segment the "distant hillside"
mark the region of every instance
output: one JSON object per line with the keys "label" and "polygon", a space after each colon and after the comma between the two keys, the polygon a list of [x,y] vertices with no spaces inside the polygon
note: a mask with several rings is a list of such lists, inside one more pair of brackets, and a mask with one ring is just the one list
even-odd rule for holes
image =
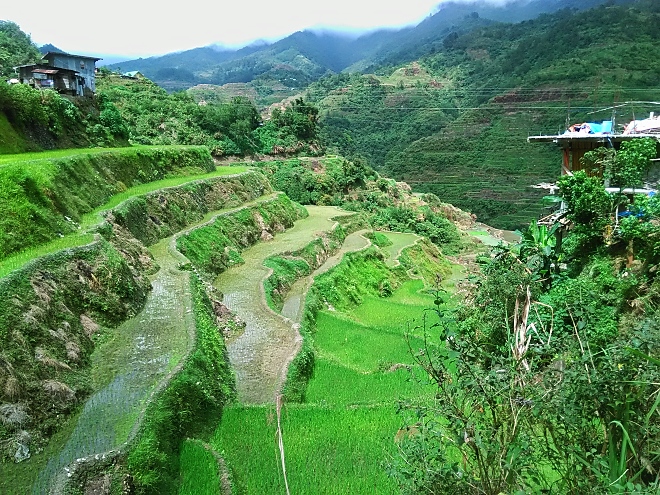
{"label": "distant hillside", "polygon": [[[564,10],[518,24],[498,24],[447,37],[435,52],[395,70],[382,70],[376,75],[335,75],[322,78],[311,86],[307,96],[321,108],[321,134],[324,144],[351,158],[360,156],[387,175],[410,182],[418,192],[435,192],[443,200],[479,215],[480,220],[501,227],[517,228],[540,212],[540,199],[545,193],[529,187],[537,182],[554,180],[560,171],[561,155],[554,145],[533,145],[525,142],[528,135],[563,131],[567,122],[580,122],[611,118],[615,104],[627,101],[657,102],[660,89],[660,33],[656,28],[660,21],[660,6],[657,2],[639,1],[630,6],[603,6],[584,12]],[[638,115],[658,110],[657,105],[639,103],[615,109],[620,125]]]}
{"label": "distant hillside", "polygon": [[50,52],[65,53],[64,51],[53,45],[49,43],[48,44],[42,45],[39,49],[40,53],[45,54]]}
{"label": "distant hillside", "polygon": [[[295,89],[301,89],[328,72],[340,72],[347,69],[360,71],[371,70],[378,66],[403,64],[437,51],[446,37],[452,33],[460,33],[501,21],[520,21],[534,18],[541,14],[565,8],[583,9],[614,0],[585,0],[578,3],[568,0],[520,0],[498,7],[484,0],[478,0],[473,3],[446,2],[441,4],[436,12],[416,26],[398,30],[381,30],[356,37],[330,31],[318,32],[304,31],[295,33],[275,43],[253,45],[236,50],[214,47],[205,47],[167,55],[127,61],[107,66],[112,70],[132,71],[137,70],[168,90],[180,90],[199,84],[249,83],[253,81],[276,82]],[[633,0],[618,0],[614,3],[625,3]]]}

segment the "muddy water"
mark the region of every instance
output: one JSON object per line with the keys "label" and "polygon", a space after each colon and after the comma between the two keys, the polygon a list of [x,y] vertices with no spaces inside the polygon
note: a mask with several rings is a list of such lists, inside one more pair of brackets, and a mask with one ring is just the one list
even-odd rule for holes
{"label": "muddy water", "polygon": [[100,389],[88,399],[80,415],[74,430],[58,456],[52,457],[40,475],[32,492],[38,494],[46,493],[57,475],[63,472],[64,467],[72,463],[75,459],[108,451],[116,448],[127,440],[132,427],[142,412],[146,400],[154,390],[177,365],[189,347],[194,326],[188,273],[177,270],[177,258],[168,248],[169,238],[152,247],[152,252],[161,269],[152,280],[153,288],[141,313],[115,330],[113,340],[99,346],[92,358],[96,361],[113,362],[113,368],[106,369],[111,382]]}
{"label": "muddy water", "polygon": [[245,331],[235,340],[228,345],[229,360],[235,373],[239,401],[243,403],[261,404],[273,402],[276,394],[285,377],[286,365],[300,346],[300,336],[294,326],[295,322],[272,311],[266,304],[263,286],[263,280],[270,272],[262,263],[267,257],[284,252],[300,249],[324,232],[331,230],[335,223],[329,218],[344,214],[351,214],[332,207],[309,206],[309,218],[298,220],[291,229],[277,235],[272,241],[259,243],[241,253],[245,264],[231,268],[219,276],[214,283],[224,295],[223,303],[246,322]]}
{"label": "muddy water", "polygon": [[381,249],[387,256],[386,262],[387,266],[391,267],[398,266],[399,262],[398,258],[400,255],[402,250],[415,244],[421,237],[412,233],[408,233],[388,232],[384,234],[392,241],[392,245],[383,247]]}

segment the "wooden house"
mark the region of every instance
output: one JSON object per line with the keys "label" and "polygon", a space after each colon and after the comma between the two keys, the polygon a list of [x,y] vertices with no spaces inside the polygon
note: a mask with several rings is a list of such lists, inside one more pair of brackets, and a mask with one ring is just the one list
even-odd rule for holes
{"label": "wooden house", "polygon": [[[531,136],[527,138],[529,143],[546,143],[551,142],[557,144],[562,150],[561,176],[585,169],[581,162],[582,157],[588,152],[601,147],[613,148],[618,150],[623,142],[641,138],[651,138],[660,141],[660,121],[651,114],[650,118],[642,121],[634,121],[628,124],[623,133],[613,132],[613,121],[606,121],[599,123],[585,123],[572,125],[564,134]],[[635,194],[644,194],[648,195],[657,193],[654,187],[660,182],[660,170],[656,165],[647,172],[646,180],[652,187],[622,189],[605,187],[608,192],[614,192],[626,194],[632,198]],[[565,216],[566,212],[565,206],[562,202],[558,209],[551,207],[549,212],[538,220],[537,224],[550,226],[558,222],[566,224]]]}
{"label": "wooden house", "polygon": [[81,96],[95,93],[95,64],[99,58],[56,52],[47,52],[39,63],[17,67],[19,73],[18,78],[21,83],[30,85],[39,89],[53,89],[63,94],[68,94],[74,96]]}
{"label": "wooden house", "polygon": [[660,134],[653,132],[630,132],[618,133],[612,132],[612,121],[607,121],[600,123],[586,123],[573,125],[564,134],[531,136],[527,138],[529,143],[550,142],[557,144],[562,150],[562,161],[561,176],[584,168],[580,162],[585,153],[600,147],[607,147],[619,149],[622,142],[647,137],[659,140]]}

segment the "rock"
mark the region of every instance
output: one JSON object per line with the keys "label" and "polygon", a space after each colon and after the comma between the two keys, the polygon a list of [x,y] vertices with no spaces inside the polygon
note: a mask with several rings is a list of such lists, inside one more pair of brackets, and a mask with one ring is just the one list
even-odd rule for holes
{"label": "rock", "polygon": [[14,462],[18,463],[28,459],[31,457],[29,446],[30,437],[29,433],[25,431],[21,431],[15,438],[16,444],[17,449],[14,455]]}

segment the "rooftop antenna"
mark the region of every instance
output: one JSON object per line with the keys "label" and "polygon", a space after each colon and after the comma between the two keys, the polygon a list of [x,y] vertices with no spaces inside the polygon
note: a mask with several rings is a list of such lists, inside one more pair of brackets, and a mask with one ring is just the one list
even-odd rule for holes
{"label": "rooftop antenna", "polygon": [[565,129],[568,129],[570,126],[570,108],[571,104],[570,95],[568,98],[567,115],[566,120]]}

